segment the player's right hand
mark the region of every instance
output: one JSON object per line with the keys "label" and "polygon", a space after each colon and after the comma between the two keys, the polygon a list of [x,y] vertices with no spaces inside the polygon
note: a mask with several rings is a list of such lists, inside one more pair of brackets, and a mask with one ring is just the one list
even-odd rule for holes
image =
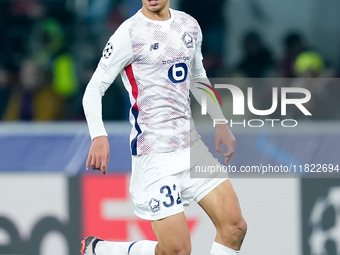
{"label": "player's right hand", "polygon": [[99,170],[104,174],[108,173],[107,172],[107,167],[109,160],[110,153],[109,144],[107,136],[101,136],[94,138],[92,143],[86,163],[86,170],[89,170],[90,166],[95,170]]}

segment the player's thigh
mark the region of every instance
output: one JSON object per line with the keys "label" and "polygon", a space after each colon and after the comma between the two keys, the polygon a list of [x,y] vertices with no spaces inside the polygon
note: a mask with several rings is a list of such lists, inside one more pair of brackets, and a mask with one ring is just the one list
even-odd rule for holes
{"label": "player's thigh", "polygon": [[229,226],[237,226],[240,224],[245,224],[241,211],[238,199],[236,194],[229,179],[223,182],[210,192],[204,197],[199,201],[199,205],[201,206],[211,219],[216,227],[217,231],[221,231]]}
{"label": "player's thigh", "polygon": [[183,212],[164,218],[164,219],[152,221],[152,228],[157,238],[158,242],[156,249],[156,255],[163,254],[190,254],[191,250],[191,243],[189,230],[186,218],[184,212]]}

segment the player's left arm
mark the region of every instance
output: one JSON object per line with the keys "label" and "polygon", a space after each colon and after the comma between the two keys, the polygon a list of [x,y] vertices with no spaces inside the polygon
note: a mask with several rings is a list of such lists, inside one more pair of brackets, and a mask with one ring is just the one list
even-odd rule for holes
{"label": "player's left arm", "polygon": [[[203,95],[206,99],[206,103],[207,111],[210,116],[213,120],[220,119],[225,119],[222,111],[219,105],[215,103],[217,100],[215,96],[211,93],[212,97],[208,96],[205,91],[206,89],[206,85],[211,85],[208,79],[202,62],[203,58],[201,51],[202,35],[200,31],[196,45],[195,54],[191,71],[190,82],[190,90],[193,95],[198,102],[201,103]],[[215,143],[217,153],[223,154],[221,146],[223,144],[227,145],[228,151],[222,155],[226,156],[224,162],[226,165],[230,160],[235,150],[236,140],[234,136],[230,130],[227,124],[216,124]]]}

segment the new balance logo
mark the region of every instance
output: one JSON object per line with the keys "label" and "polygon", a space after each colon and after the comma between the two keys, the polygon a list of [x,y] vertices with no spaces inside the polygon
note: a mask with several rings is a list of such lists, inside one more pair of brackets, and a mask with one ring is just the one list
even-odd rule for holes
{"label": "new balance logo", "polygon": [[151,44],[150,47],[150,51],[155,50],[157,50],[159,47],[159,43],[153,43],[155,44]]}

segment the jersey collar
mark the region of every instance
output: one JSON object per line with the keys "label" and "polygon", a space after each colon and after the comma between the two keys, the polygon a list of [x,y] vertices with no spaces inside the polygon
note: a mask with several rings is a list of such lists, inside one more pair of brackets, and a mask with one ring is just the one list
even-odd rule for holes
{"label": "jersey collar", "polygon": [[174,9],[169,8],[170,13],[171,17],[167,20],[154,20],[150,19],[144,15],[141,11],[141,8],[137,13],[138,15],[149,22],[155,23],[158,24],[166,24],[170,23],[169,24],[174,20],[174,16],[175,14],[173,10]]}

